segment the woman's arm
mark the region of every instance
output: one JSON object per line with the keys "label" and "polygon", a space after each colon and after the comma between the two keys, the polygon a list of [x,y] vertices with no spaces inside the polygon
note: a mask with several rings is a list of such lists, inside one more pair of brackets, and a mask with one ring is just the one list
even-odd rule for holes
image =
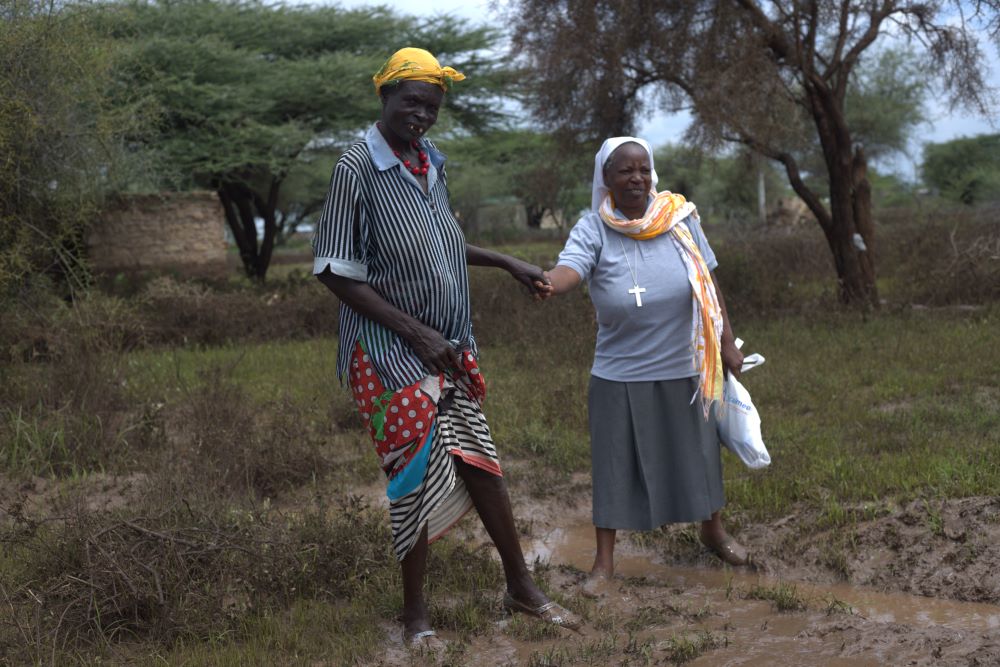
{"label": "woman's arm", "polygon": [[583,281],[580,275],[576,270],[564,265],[558,265],[545,273],[551,286],[551,294],[556,295],[563,294],[570,291],[578,286]]}
{"label": "woman's arm", "polygon": [[728,370],[738,379],[741,375],[741,368],[744,356],[735,345],[735,339],[728,315],[724,297],[715,272],[711,272],[712,277],[720,307],[723,320],[723,329],[720,344],[720,352],[723,365]]}
{"label": "woman's arm", "polygon": [[551,291],[545,276],[545,272],[540,268],[527,262],[502,253],[466,244],[466,260],[468,265],[494,267],[506,270],[518,281],[527,286],[536,299],[543,299],[548,297]]}
{"label": "woman's arm", "polygon": [[336,295],[339,299],[357,313],[392,330],[407,342],[430,373],[448,372],[456,368],[462,368],[460,354],[439,332],[391,305],[366,283],[334,274],[328,270],[317,276],[320,281]]}

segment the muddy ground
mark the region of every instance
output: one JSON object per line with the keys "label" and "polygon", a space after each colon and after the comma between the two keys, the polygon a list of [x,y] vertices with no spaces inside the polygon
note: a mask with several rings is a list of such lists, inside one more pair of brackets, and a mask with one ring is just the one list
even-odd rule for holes
{"label": "muddy ground", "polygon": [[[620,533],[616,578],[596,586],[583,586],[594,553],[586,479],[568,485],[574,492],[537,501],[514,491],[515,509],[526,555],[537,570],[546,572],[552,593],[587,619],[582,632],[548,631],[529,619],[506,617],[500,608],[501,591],[496,591],[497,621],[494,632],[466,643],[442,633],[449,646],[441,654],[420,654],[401,648],[400,627],[391,619],[385,619],[386,650],[369,664],[375,666],[426,664],[475,665],[636,665],[681,663],[703,665],[1000,665],[1000,549],[1000,498],[966,498],[892,506],[851,508],[854,519],[837,528],[821,529],[824,518],[806,510],[766,524],[730,519],[741,541],[753,552],[757,568],[725,568],[698,544],[691,526],[677,526],[651,533]],[[142,492],[143,477],[94,475],[75,483],[74,497],[86,497],[89,510],[115,509]],[[0,487],[0,503],[20,503],[31,515],[57,513],[66,489],[40,478]],[[468,516],[455,528],[458,538],[483,544],[485,538],[474,516]],[[384,504],[381,486],[363,490],[372,503]]]}
{"label": "muddy ground", "polygon": [[[375,665],[435,664],[502,665],[631,665],[664,664],[772,666],[871,665],[1000,665],[1000,552],[995,546],[1000,535],[1000,498],[951,499],[930,504],[920,500],[901,507],[857,508],[858,518],[850,527],[816,531],[823,518],[806,510],[767,524],[747,523],[739,527],[739,539],[753,552],[758,568],[726,568],[698,544],[691,526],[678,526],[653,533],[620,533],[616,579],[598,586],[583,586],[593,555],[593,535],[589,517],[589,495],[580,491],[570,500],[514,501],[527,557],[550,576],[551,589],[588,618],[582,633],[562,631],[558,638],[526,639],[521,620],[506,619],[498,609],[497,632],[452,655],[418,656],[398,648],[399,629],[386,624],[391,646]],[[459,528],[465,539],[483,540],[475,519],[467,517]]]}

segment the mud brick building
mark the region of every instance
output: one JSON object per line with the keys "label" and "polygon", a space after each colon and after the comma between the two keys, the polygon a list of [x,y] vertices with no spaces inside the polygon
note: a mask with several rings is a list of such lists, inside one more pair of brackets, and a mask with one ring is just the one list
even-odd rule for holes
{"label": "mud brick building", "polygon": [[92,266],[99,272],[133,272],[180,271],[187,275],[217,275],[226,271],[225,219],[220,202],[214,192],[169,192],[126,196],[111,206],[93,226],[88,236],[88,251]]}

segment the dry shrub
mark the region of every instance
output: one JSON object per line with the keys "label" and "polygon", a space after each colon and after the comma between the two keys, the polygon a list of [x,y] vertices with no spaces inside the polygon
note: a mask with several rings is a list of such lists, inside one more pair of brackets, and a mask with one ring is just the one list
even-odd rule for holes
{"label": "dry shrub", "polygon": [[281,491],[296,487],[324,474],[331,464],[323,455],[324,434],[316,431],[316,425],[302,407],[285,398],[260,404],[251,399],[229,376],[226,369],[216,366],[201,373],[201,382],[177,408],[171,423],[172,437],[182,473],[236,494],[250,493],[259,497],[272,497]]}
{"label": "dry shrub", "polygon": [[40,298],[28,305],[22,301],[3,322],[1,335],[5,340],[8,359],[22,362],[7,369],[0,391],[0,437],[6,445],[0,452],[0,460],[8,469],[39,474],[69,474],[88,468],[114,469],[137,450],[156,444],[160,431],[155,407],[128,401],[124,380],[125,353],[144,341],[144,331],[132,305],[119,299],[94,293],[69,304],[56,300]]}
{"label": "dry shrub", "polygon": [[318,503],[293,516],[269,510],[226,506],[200,498],[196,492],[166,487],[150,491],[144,503],[107,514],[80,509],[58,524],[41,525],[22,519],[2,537],[7,558],[18,565],[17,576],[2,585],[3,605],[12,613],[0,625],[0,653],[29,660],[49,659],[61,652],[130,639],[169,644],[176,639],[212,640],[246,628],[242,622],[249,614],[284,608],[294,599],[348,600],[367,587],[388,589],[396,572],[385,516],[352,497],[332,511]]}
{"label": "dry shrub", "polygon": [[955,207],[945,211],[929,210],[918,213],[908,210],[888,211],[883,214],[880,243],[881,274],[891,279],[894,301],[936,306],[987,303],[1000,299],[1000,208]]}
{"label": "dry shrub", "polygon": [[585,290],[579,290],[561,297],[552,298],[544,303],[535,302],[525,288],[505,274],[495,270],[470,270],[470,294],[474,335],[481,345],[500,345],[511,343],[534,347],[540,345],[563,358],[573,358],[579,354],[591,355],[593,350],[593,337],[582,334],[597,332],[593,309]]}
{"label": "dry shrub", "polygon": [[10,362],[59,361],[84,354],[127,351],[142,346],[146,339],[144,324],[134,304],[123,299],[91,291],[68,303],[57,296],[53,290],[42,286],[21,294],[2,303],[4,315],[0,322],[0,359]]}
{"label": "dry shrub", "polygon": [[336,335],[338,327],[339,303],[317,280],[294,275],[281,284],[263,286],[244,286],[238,289],[213,288],[193,281],[180,282],[168,277],[162,277],[150,282],[139,299],[151,342],[159,344],[191,344],[214,345],[236,341],[259,342],[274,340],[294,340]]}
{"label": "dry shrub", "polygon": [[764,312],[794,312],[832,300],[835,276],[827,242],[818,228],[749,228],[741,226],[717,227],[708,231],[713,248],[719,263],[717,273],[729,312],[735,317],[751,317]]}

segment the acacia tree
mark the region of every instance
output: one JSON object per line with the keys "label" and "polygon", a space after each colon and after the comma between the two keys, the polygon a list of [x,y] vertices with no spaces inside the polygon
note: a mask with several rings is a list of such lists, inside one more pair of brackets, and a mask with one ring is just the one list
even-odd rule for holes
{"label": "acacia tree", "polygon": [[935,189],[946,198],[969,205],[992,201],[1000,201],[1000,134],[986,134],[926,145],[921,169],[924,182]]}
{"label": "acacia tree", "polygon": [[[158,134],[138,143],[159,157],[160,187],[171,189],[207,188],[217,192],[248,277],[263,280],[286,221],[308,214],[326,190],[310,173],[318,153],[336,154],[378,116],[379,103],[370,78],[394,49],[409,44],[426,47],[469,76],[446,100],[453,123],[475,128],[487,125],[497,117],[490,96],[504,76],[495,61],[481,57],[481,50],[490,47],[499,33],[446,16],[424,21],[396,14],[384,7],[346,10],[333,6],[267,4],[259,0],[171,0],[167,2],[128,0],[103,6],[108,29],[131,50],[130,65],[119,72],[120,90],[134,96],[140,90],[159,114]],[[312,187],[296,202],[281,194],[290,177],[297,187]],[[258,235],[257,222],[262,220],[262,235]]]}
{"label": "acacia tree", "polygon": [[589,189],[584,176],[588,163],[582,150],[566,151],[551,135],[528,129],[509,129],[480,133],[468,133],[447,139],[440,144],[456,169],[451,172],[449,187],[453,202],[466,220],[476,224],[474,210],[484,199],[503,196],[514,196],[525,209],[527,227],[538,228],[546,215],[551,215],[559,222],[583,207],[589,199]]}
{"label": "acacia tree", "polygon": [[[782,165],[793,189],[814,214],[829,244],[843,302],[878,306],[874,259],[875,237],[866,154],[844,105],[858,65],[886,35],[893,34],[920,47],[930,62],[924,74],[936,78],[954,103],[985,111],[987,106],[977,26],[996,32],[999,1],[974,2],[972,16],[963,13],[969,3],[890,0],[630,0],[519,0],[510,16],[513,27],[513,51],[533,75],[536,95],[533,111],[546,125],[586,132],[593,138],[629,132],[647,99],[673,110],[689,107],[696,117],[689,138],[710,144],[728,141],[742,144]],[[827,185],[826,197],[807,182],[809,174],[800,157],[817,143],[822,152],[820,180]]]}

